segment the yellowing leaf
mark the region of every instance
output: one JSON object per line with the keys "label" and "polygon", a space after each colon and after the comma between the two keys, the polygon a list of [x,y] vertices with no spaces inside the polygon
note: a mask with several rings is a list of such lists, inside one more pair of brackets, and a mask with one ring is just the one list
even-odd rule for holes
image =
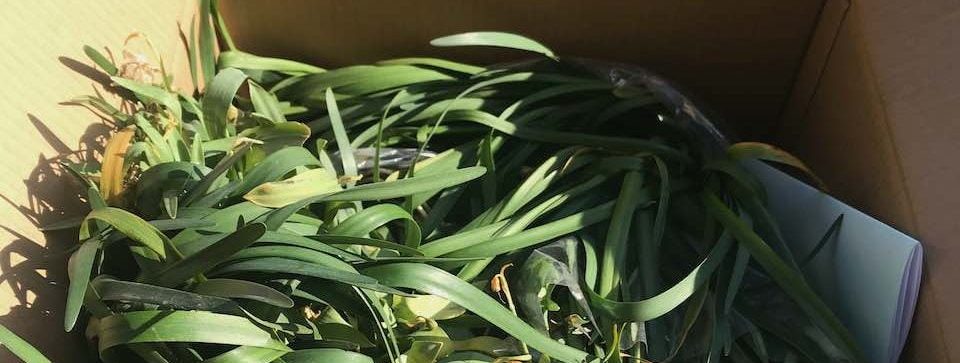
{"label": "yellowing leaf", "polygon": [[123,168],[125,155],[135,132],[134,126],[130,126],[118,132],[110,138],[105,148],[102,165],[100,183],[100,192],[110,204],[115,204],[118,197],[122,194],[124,186],[123,182],[125,174]]}
{"label": "yellowing leaf", "polygon": [[451,319],[463,315],[466,311],[464,308],[441,297],[433,295],[420,295],[422,296],[406,297],[394,296],[394,313],[398,318],[409,321],[413,321],[418,317],[423,317],[435,320],[442,320]]}
{"label": "yellowing leaf", "polygon": [[279,208],[309,197],[323,194],[336,192],[341,190],[340,184],[335,173],[322,168],[317,168],[299,174],[286,180],[263,183],[244,195],[244,199],[264,207]]}
{"label": "yellowing leaf", "polygon": [[735,160],[747,159],[751,158],[774,162],[787,165],[797,169],[812,179],[818,188],[826,191],[826,185],[805,163],[795,156],[784,150],[769,144],[758,142],[740,142],[730,146],[727,151],[728,156]]}

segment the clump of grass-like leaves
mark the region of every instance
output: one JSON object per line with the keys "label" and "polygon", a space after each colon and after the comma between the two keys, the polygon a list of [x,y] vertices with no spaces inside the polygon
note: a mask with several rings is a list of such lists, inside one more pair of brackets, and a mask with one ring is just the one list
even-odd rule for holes
{"label": "clump of grass-like leaves", "polygon": [[[74,100],[111,119],[116,129],[99,164],[65,164],[86,186],[91,213],[47,229],[79,229],[79,244],[69,259],[70,282],[65,328],[72,331],[81,317],[104,362],[426,362],[858,361],[862,358],[849,333],[806,283],[800,270],[806,258],[794,258],[765,208],[764,188],[737,163],[744,158],[770,159],[802,168],[802,163],[775,148],[756,143],[737,143],[728,147],[699,140],[673,120],[674,112],[641,84],[612,84],[530,39],[508,33],[468,33],[435,39],[436,46],[497,46],[531,51],[542,60],[511,67],[484,67],[431,58],[405,58],[327,70],[294,61],[256,56],[235,49],[214,4],[202,0],[199,33],[189,45],[195,90],[174,90],[165,71],[116,63],[90,47],[85,50],[120,89],[125,101],[120,108],[95,95]],[[215,53],[218,38],[224,51]]]}

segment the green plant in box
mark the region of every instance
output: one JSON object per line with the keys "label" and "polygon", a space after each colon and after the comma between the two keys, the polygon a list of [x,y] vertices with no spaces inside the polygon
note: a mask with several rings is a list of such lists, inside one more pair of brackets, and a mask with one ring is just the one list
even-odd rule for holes
{"label": "green plant in box", "polygon": [[95,96],[75,100],[109,116],[116,127],[98,171],[82,165],[67,165],[89,188],[90,215],[51,228],[79,228],[80,244],[69,259],[70,284],[65,329],[85,322],[103,362],[419,362],[863,361],[850,334],[805,281],[800,269],[807,259],[794,258],[764,206],[763,187],[737,163],[744,158],[770,159],[807,171],[800,161],[777,149],[758,143],[725,144],[700,138],[643,82],[613,82],[523,36],[490,32],[466,33],[433,40],[436,46],[496,46],[532,52],[543,59],[510,66],[483,67],[434,58],[404,58],[328,70],[288,60],[255,56],[236,49],[213,2],[202,1],[198,35],[189,44],[193,76],[201,91],[175,91],[165,73],[155,82],[129,78],[119,65],[89,47],[86,52],[119,85],[126,106],[118,108]]}

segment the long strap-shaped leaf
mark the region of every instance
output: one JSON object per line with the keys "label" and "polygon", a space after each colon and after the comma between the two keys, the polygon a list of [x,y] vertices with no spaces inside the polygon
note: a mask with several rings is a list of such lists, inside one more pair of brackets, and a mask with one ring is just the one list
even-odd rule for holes
{"label": "long strap-shaped leaf", "polygon": [[101,301],[121,301],[145,303],[159,305],[169,309],[184,310],[199,310],[223,313],[239,313],[239,307],[234,301],[220,297],[208,296],[179,290],[141,283],[118,280],[101,275],[90,284]]}
{"label": "long strap-shaped leaf", "polygon": [[630,228],[634,213],[643,199],[640,192],[643,182],[644,174],[638,171],[629,171],[623,179],[619,197],[612,212],[602,256],[599,282],[598,287],[600,295],[609,298],[617,296],[622,276],[629,273],[626,267]]}
{"label": "long strap-shaped leaf", "polygon": [[320,161],[307,150],[302,147],[288,147],[279,150],[269,155],[248,172],[240,184],[231,193],[231,195],[242,195],[247,193],[256,187],[264,183],[274,181],[298,167],[320,166]]}
{"label": "long strap-shaped leaf", "polygon": [[421,240],[421,232],[419,226],[413,217],[403,208],[394,204],[378,204],[360,211],[345,220],[331,230],[330,234],[358,237],[364,237],[374,230],[394,220],[402,220],[407,229],[406,234],[406,245],[412,248],[419,247]]}
{"label": "long strap-shaped leaf", "polygon": [[232,68],[228,68],[221,71],[208,82],[208,86],[201,101],[201,105],[205,125],[210,138],[215,139],[230,136],[227,132],[228,126],[227,113],[240,86],[247,77],[242,71]]}
{"label": "long strap-shaped leaf", "polygon": [[65,310],[64,325],[65,331],[71,331],[75,325],[77,321],[89,283],[91,273],[95,258],[102,244],[101,238],[91,238],[81,244],[80,248],[68,259],[68,271],[70,282]]}
{"label": "long strap-shaped leaf", "polygon": [[400,58],[380,61],[375,64],[380,65],[421,65],[473,75],[482,72],[487,69],[482,67],[461,63],[451,61],[443,59],[433,58],[413,57],[415,58]]}
{"label": "long strap-shaped leaf", "polygon": [[176,93],[170,92],[160,87],[116,76],[110,78],[115,83],[131,91],[144,103],[155,103],[160,104],[167,108],[178,120],[182,118],[182,109]]}
{"label": "long strap-shaped leaf", "polygon": [[334,133],[340,155],[342,172],[344,176],[350,179],[347,184],[347,187],[352,187],[356,182],[357,174],[357,166],[352,147],[341,117],[333,92],[331,88],[325,89],[325,99],[331,123]]}
{"label": "long strap-shaped leaf", "polygon": [[317,73],[324,72],[324,69],[311,65],[285,59],[265,57],[258,56],[240,51],[233,50],[220,53],[218,59],[218,66],[221,68],[235,68],[253,70],[267,70],[294,75],[308,73]]}
{"label": "long strap-shaped leaf", "polygon": [[261,347],[284,351],[289,349],[272,335],[244,317],[200,311],[174,311],[152,310],[124,313],[108,316],[101,319],[99,329],[99,348],[101,352],[120,345],[140,343],[176,342],[189,342]]}
{"label": "long strap-shaped leaf", "polygon": [[143,279],[159,286],[173,287],[192,277],[205,272],[231,256],[257,241],[266,231],[265,226],[259,222],[245,226],[207,247]]}
{"label": "long strap-shaped leaf", "polygon": [[15,356],[21,359],[26,363],[50,363],[51,361],[35,348],[21,338],[0,324],[0,345],[7,347]]}
{"label": "long strap-shaped leaf", "polygon": [[442,178],[434,176],[407,178],[399,180],[367,184],[348,189],[335,193],[311,197],[276,210],[267,217],[265,222],[269,230],[275,230],[295,212],[310,204],[326,201],[356,201],[379,200],[397,198],[433,190],[438,190],[468,182],[483,175],[487,170],[482,167],[469,167],[450,172]]}
{"label": "long strap-shaped leaf", "polygon": [[[165,245],[171,246],[167,240],[166,236],[154,227],[139,217],[125,210],[111,207],[95,209],[88,214],[84,221],[95,220],[101,221],[112,226],[118,231],[138,243],[147,248],[162,259],[166,256]],[[82,223],[80,231],[80,239],[90,238],[89,223]]]}
{"label": "long strap-shaped leaf", "polygon": [[519,125],[499,118],[491,114],[477,110],[459,110],[449,112],[447,118],[451,120],[458,120],[474,122],[490,127],[502,133],[522,139],[551,143],[592,146],[634,152],[651,152],[673,160],[688,161],[689,157],[679,151],[661,143],[643,139],[607,136],[553,130]]}
{"label": "long strap-shaped leaf", "polygon": [[461,306],[483,318],[511,335],[552,358],[565,362],[585,362],[588,357],[587,353],[553,340],[515,316],[499,303],[472,285],[438,268],[422,264],[398,263],[368,268],[363,271],[366,275],[376,278],[383,284],[394,287],[415,289],[421,292],[442,297]]}
{"label": "long strap-shaped leaf", "polygon": [[730,238],[721,238],[706,258],[683,279],[672,287],[661,293],[648,299],[634,302],[618,302],[606,299],[589,288],[584,288],[589,298],[591,307],[597,312],[623,322],[642,322],[654,319],[674,309],[688,299],[705,282],[712,278],[713,273],[723,260],[732,243]]}
{"label": "long strap-shaped leaf", "polygon": [[444,255],[446,257],[493,257],[503,253],[549,241],[555,238],[578,231],[586,227],[600,222],[609,218],[613,210],[614,202],[608,202],[596,207],[557,220],[516,234],[492,239],[488,241],[470,246]]}
{"label": "long strap-shaped leaf", "polygon": [[251,346],[241,346],[211,358],[203,361],[203,363],[259,363],[284,362],[277,359],[288,353],[287,351]]}
{"label": "long strap-shaped leaf", "polygon": [[210,279],[193,286],[193,292],[200,294],[235,299],[244,299],[261,302],[267,304],[283,308],[290,308],[294,306],[294,302],[286,295],[270,287],[253,282],[244,280],[224,279]]}
{"label": "long strap-shaped leaf", "polygon": [[346,271],[312,262],[303,261],[280,257],[261,257],[232,263],[221,267],[210,273],[214,276],[225,274],[242,273],[295,274],[333,281],[359,287],[387,293],[400,294],[401,292],[378,283],[376,279],[354,272]]}
{"label": "long strap-shaped leaf", "polygon": [[345,235],[324,234],[308,237],[310,238],[331,245],[352,245],[369,246],[392,250],[396,251],[403,256],[417,257],[425,255],[417,249],[404,245],[388,241],[370,238],[349,236]]}
{"label": "long strap-shaped leaf", "polygon": [[555,53],[544,45],[536,41],[526,37],[514,34],[501,32],[468,32],[437,38],[430,42],[431,45],[439,47],[472,46],[484,46],[508,48],[528,51],[541,54],[551,58],[556,58]]}
{"label": "long strap-shaped leaf", "polygon": [[709,192],[703,194],[703,200],[708,213],[726,228],[728,232],[750,251],[752,256],[781,287],[801,308],[826,335],[857,361],[866,361],[854,338],[830,309],[818,296],[799,273],[788,265],[752,230],[739,218],[715,195]]}
{"label": "long strap-shaped leaf", "polygon": [[283,356],[281,361],[284,363],[301,363],[324,362],[351,363],[373,363],[373,360],[369,357],[359,353],[339,349],[327,348],[320,348],[318,349],[307,349],[294,351]]}

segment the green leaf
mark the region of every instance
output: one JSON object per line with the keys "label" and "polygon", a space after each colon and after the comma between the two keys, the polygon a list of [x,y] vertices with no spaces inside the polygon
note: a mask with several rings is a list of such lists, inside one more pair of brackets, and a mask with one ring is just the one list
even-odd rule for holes
{"label": "green leaf", "polygon": [[228,132],[231,126],[227,117],[228,111],[239,88],[247,77],[242,71],[232,68],[228,68],[221,71],[210,81],[201,101],[201,108],[203,112],[203,118],[208,134],[210,138],[218,138],[230,136]]}
{"label": "green leaf", "polygon": [[426,256],[433,257],[440,256],[475,245],[479,242],[489,240],[511,222],[508,219],[495,223],[461,232],[437,239],[423,245],[419,249]]}
{"label": "green leaf", "polygon": [[225,48],[224,51],[236,50],[236,46],[228,30],[225,22],[219,10],[219,0],[213,0],[211,3],[211,15],[214,21],[216,33],[222,41]]}
{"label": "green leaf", "polygon": [[210,279],[199,283],[193,287],[193,291],[199,294],[235,299],[243,299],[260,302],[282,308],[290,308],[294,306],[293,301],[286,295],[270,287],[249,281],[229,279]]}
{"label": "green leaf", "polygon": [[148,142],[146,143],[148,150],[146,151],[155,153],[161,162],[176,162],[175,154],[166,141],[163,136],[151,122],[147,120],[143,113],[139,113],[134,116],[135,124],[147,138]]}
{"label": "green leaf", "polygon": [[455,318],[464,314],[465,309],[441,297],[433,295],[420,295],[408,297],[394,297],[392,306],[394,311],[394,315],[409,322],[415,321],[419,317],[423,317],[435,320],[446,320]]}
{"label": "green leaf", "polygon": [[98,66],[106,73],[111,76],[117,75],[118,71],[117,66],[96,49],[92,47],[84,45],[83,49],[84,53]]}
{"label": "green leaf", "polygon": [[394,204],[384,203],[375,205],[360,211],[348,218],[329,231],[332,234],[357,237],[366,237],[368,234],[392,221],[401,220],[407,228],[405,242],[407,246],[414,249],[419,246],[421,238],[421,231],[415,219],[403,208]]}
{"label": "green leaf", "polygon": [[376,346],[368,339],[361,332],[349,325],[338,323],[322,323],[316,325],[316,330],[323,339],[323,340],[337,342],[344,342],[352,344],[360,348],[371,348]]}
{"label": "green leaf", "polygon": [[[213,232],[231,233],[237,230],[237,221],[242,218],[245,221],[252,221],[272,210],[258,206],[249,202],[241,202],[202,216],[203,220],[215,223],[211,226],[205,227],[200,231],[193,229],[187,229],[182,231],[172,238],[172,242],[187,255],[197,251],[207,246],[223,236],[213,236],[214,239],[205,244],[200,242]],[[200,247],[193,247],[198,244]]]}
{"label": "green leaf", "polygon": [[175,116],[177,120],[182,120],[182,109],[177,94],[168,91],[160,87],[116,76],[112,76],[111,80],[118,85],[133,92],[142,102],[158,104],[162,105]]}
{"label": "green leaf", "polygon": [[231,196],[238,196],[246,194],[263,183],[272,182],[277,180],[299,167],[313,167],[320,166],[320,161],[315,158],[309,151],[301,147],[287,147],[279,150],[269,155],[248,172],[238,186],[230,192]]}
{"label": "green leaf", "polygon": [[251,346],[241,346],[211,358],[204,360],[203,363],[268,363],[273,362],[282,363],[283,361],[277,359],[289,353],[285,350],[281,350]]}
{"label": "green leaf", "polygon": [[314,196],[274,211],[266,220],[267,227],[273,230],[277,228],[294,213],[307,205],[323,201],[362,201],[392,199],[434,190],[438,190],[468,182],[483,175],[487,170],[482,167],[469,167],[448,173],[444,178],[439,178],[430,176],[407,178],[399,180],[360,185],[353,188],[330,194]]}
{"label": "green leaf", "polygon": [[[381,159],[383,143],[383,131],[385,120],[394,106],[399,100],[407,95],[406,90],[402,89],[397,92],[384,109],[384,110],[377,125],[377,130],[376,139],[374,143],[375,148],[374,153],[372,177],[374,182],[378,182],[382,181],[380,173],[381,173]],[[356,144],[356,139],[353,140]]]}
{"label": "green leaf", "polygon": [[489,208],[494,204],[497,197],[497,184],[498,182],[496,172],[495,149],[492,129],[480,143],[479,151],[480,157],[478,164],[488,169],[488,173],[482,178],[482,194],[484,202],[484,207]]}
{"label": "green leaf", "polygon": [[327,348],[319,348],[315,349],[303,349],[288,353],[282,357],[282,363],[305,363],[326,362],[349,363],[373,363],[374,361],[369,357],[359,353],[339,349]]}
{"label": "green leaf", "polygon": [[229,235],[211,245],[176,262],[163,269],[144,277],[143,280],[156,285],[170,287],[178,285],[192,277],[205,272],[257,241],[267,231],[262,223],[254,223],[242,227]]}
{"label": "green leaf", "polygon": [[666,361],[672,361],[679,353],[695,324],[701,315],[707,295],[707,289],[701,288],[690,298],[684,313],[683,322],[680,329],[679,338],[674,345]]}
{"label": "green leaf", "polygon": [[587,294],[592,308],[596,312],[612,318],[618,322],[643,322],[651,320],[666,314],[690,298],[702,284],[711,279],[715,270],[722,262],[732,243],[731,239],[720,239],[706,258],[685,277],[676,284],[660,294],[644,300],[633,302],[618,302],[606,299],[588,288],[583,289]]}
{"label": "green leaf", "polygon": [[239,346],[252,346],[284,351],[289,350],[284,343],[279,341],[271,334],[244,317],[200,311],[177,311],[152,310],[122,313],[106,316],[100,320],[99,331],[99,347],[101,352],[117,346],[141,343],[185,342],[219,344]]}
{"label": "green leaf", "polygon": [[117,301],[134,302],[157,305],[164,308],[180,310],[198,310],[234,314],[239,312],[239,305],[228,299],[211,296],[206,296],[194,293],[147,284],[118,280],[101,276],[91,282],[91,286],[95,291],[100,301]]}
{"label": "green leaf", "polygon": [[197,67],[200,63],[198,45],[198,39],[196,33],[198,26],[196,13],[191,18],[189,29],[189,36],[187,39],[187,50],[188,63],[192,85],[191,93],[192,93],[199,89],[201,85],[198,81]]}
{"label": "green leaf", "polygon": [[333,256],[308,248],[298,246],[258,244],[258,245],[246,248],[236,254],[225,263],[228,264],[240,261],[258,259],[268,257],[274,257],[305,262],[346,272],[356,273],[356,269],[349,264]]}
{"label": "green leaf", "polygon": [[486,46],[508,48],[522,50],[541,54],[550,58],[556,58],[554,52],[542,44],[529,38],[515,34],[500,32],[468,32],[434,39],[430,43],[431,45],[441,47],[472,46]]}
{"label": "green leaf", "polygon": [[466,64],[443,59],[433,58],[414,57],[412,58],[402,58],[380,61],[375,64],[380,65],[412,65],[427,66],[440,69],[458,72],[470,75],[474,75],[485,71],[486,69],[482,67]]}
{"label": "green leaf", "polygon": [[199,33],[199,51],[200,67],[202,72],[204,85],[209,85],[215,77],[216,67],[216,38],[212,15],[211,17],[212,5],[211,0],[200,0]]}
{"label": "green leaf", "polygon": [[191,205],[205,195],[208,191],[220,177],[237,163],[252,147],[252,142],[248,141],[239,143],[229,151],[228,155],[222,158],[218,162],[210,172],[203,175],[199,182],[189,189],[183,199],[183,204],[187,206]]}
{"label": "green leaf", "polygon": [[332,89],[327,88],[325,94],[326,104],[340,155],[342,169],[345,177],[351,180],[347,184],[347,188],[351,187],[355,184],[358,177],[357,166],[351,145],[344,126]]}
{"label": "green leaf", "polygon": [[262,257],[254,259],[239,261],[218,268],[211,274],[218,275],[224,275],[232,273],[247,272],[275,273],[284,274],[295,274],[329,280],[362,287],[376,286],[377,280],[366,276],[309,262],[293,260],[285,258],[273,257]]}
{"label": "green leaf", "polygon": [[80,226],[86,216],[81,216],[79,217],[71,217],[39,227],[39,231],[45,232],[63,230],[76,228]]}
{"label": "green leaf", "polygon": [[[326,235],[307,237],[288,233],[272,231],[267,231],[263,238],[257,242],[283,244],[302,247],[325,253],[336,257],[342,260],[352,262],[362,260],[357,256],[353,255],[345,251],[328,245],[327,243],[333,244],[332,240],[341,240],[336,236]],[[360,244],[355,241],[349,241],[355,244]],[[318,241],[324,243],[317,243]]]}
{"label": "green leaf", "polygon": [[142,173],[136,187],[136,202],[141,214],[149,218],[160,216],[163,208],[161,201],[168,197],[177,198],[186,186],[200,179],[208,168],[191,163],[179,161],[181,162],[166,162],[154,165]]}
{"label": "green leaf", "polygon": [[156,228],[156,229],[161,231],[178,230],[193,228],[200,228],[213,226],[215,223],[201,219],[187,218],[181,218],[175,219],[164,219],[148,221],[148,223]]}
{"label": "green leaf", "polygon": [[325,90],[329,88],[346,97],[361,95],[391,90],[424,82],[451,81],[457,79],[448,74],[427,68],[408,65],[391,65],[381,66],[357,65],[305,76],[301,81],[285,89],[278,91],[278,95],[282,98],[289,98],[310,105],[325,105]]}
{"label": "green leaf", "polygon": [[[382,122],[368,128],[353,137],[353,146],[359,147],[375,138],[379,134],[380,124],[385,129],[399,122],[406,123],[410,123],[427,120],[439,116],[444,110],[473,109],[477,109],[490,102],[483,99],[466,97],[457,99],[437,101],[426,106],[407,111],[401,111],[382,119]],[[394,103],[400,103],[398,100]]]}
{"label": "green leaf", "polygon": [[369,246],[392,250],[396,251],[402,255],[407,256],[415,257],[424,255],[419,250],[400,244],[395,243],[388,241],[370,238],[331,234],[330,233],[310,237],[310,238],[327,244],[336,245],[340,244],[345,245],[350,245]]}
{"label": "green leaf", "polygon": [[[586,227],[600,222],[610,218],[614,205],[612,201],[600,205],[537,227],[531,228],[522,232],[502,237],[496,237],[486,241],[474,241],[474,245],[442,255],[446,257],[494,257],[500,254],[550,241],[558,237],[578,231]],[[424,254],[430,255],[424,248]]]}
{"label": "green leaf", "polygon": [[27,363],[50,363],[51,361],[35,348],[27,342],[2,325],[0,325],[0,345],[5,346],[15,356]]}
{"label": "green leaf", "polygon": [[263,183],[245,194],[243,198],[258,205],[273,208],[280,208],[311,196],[336,192],[342,190],[337,176],[329,170],[322,168],[316,168],[298,174],[290,178],[280,181]]}
{"label": "green leaf", "polygon": [[809,286],[799,272],[788,265],[754,232],[730,210],[726,206],[722,201],[713,194],[705,193],[703,197],[704,203],[709,214],[724,226],[728,232],[750,251],[751,255],[778,284],[800,307],[827,336],[840,348],[857,361],[865,361],[863,354],[852,336],[830,309]]}
{"label": "green leaf", "polygon": [[639,205],[643,198],[640,192],[644,178],[642,173],[635,171],[629,171],[623,179],[619,196],[612,212],[601,259],[600,272],[600,277],[597,288],[600,295],[609,299],[617,296],[621,282],[629,273],[627,266],[627,248],[631,225],[634,218],[634,212]]}
{"label": "green leaf", "polygon": [[420,264],[397,263],[369,268],[363,271],[366,275],[371,276],[388,286],[414,289],[424,293],[438,296],[457,304],[490,322],[504,331],[546,355],[563,362],[586,362],[588,354],[577,349],[555,341],[524,322],[515,316],[498,302],[468,283],[438,268]]}
{"label": "green leaf", "polygon": [[255,111],[265,116],[274,123],[282,123],[287,121],[281,110],[281,107],[275,95],[270,93],[254,82],[248,82],[251,101],[253,104]]}
{"label": "green leaf", "polygon": [[285,122],[271,125],[265,125],[247,129],[240,133],[239,136],[252,138],[261,141],[264,151],[269,154],[277,151],[289,146],[301,146],[310,137],[310,130],[306,125],[296,122]]}
{"label": "green leaf", "polygon": [[472,122],[488,126],[502,133],[522,139],[541,142],[569,145],[582,145],[631,152],[650,152],[675,161],[687,162],[690,158],[682,152],[662,143],[644,139],[608,136],[552,130],[519,125],[482,111],[474,110],[456,110],[448,112],[447,119],[454,121],[459,120]]}
{"label": "green leaf", "polygon": [[324,69],[307,64],[279,58],[262,57],[236,50],[230,50],[219,53],[218,65],[221,69],[230,68],[234,68],[250,70],[260,70],[273,71],[293,75],[324,72]]}
{"label": "green leaf", "polygon": [[101,238],[92,238],[83,242],[80,247],[68,260],[68,273],[70,282],[64,315],[65,315],[64,328],[67,332],[73,330],[78,318],[84,299],[84,294],[86,293],[96,256],[102,244]]}
{"label": "green leaf", "polygon": [[[90,212],[85,219],[85,221],[98,220],[106,223],[112,226],[118,231],[128,237],[132,240],[139,243],[157,255],[162,259],[166,256],[165,247],[167,238],[157,229],[139,217],[122,209],[111,207],[96,209]],[[82,223],[80,232],[81,240],[90,237],[89,224]]]}

